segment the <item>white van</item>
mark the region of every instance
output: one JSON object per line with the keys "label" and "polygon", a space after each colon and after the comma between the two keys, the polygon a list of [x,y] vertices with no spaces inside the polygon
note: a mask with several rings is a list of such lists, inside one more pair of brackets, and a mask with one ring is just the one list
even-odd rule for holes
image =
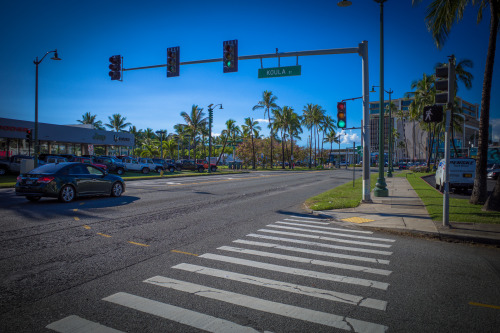
{"label": "white van", "polygon": [[[468,190],[473,188],[476,166],[476,160],[471,158],[450,158],[449,187],[451,188]],[[435,179],[435,187],[442,192],[444,191],[444,179],[446,167],[445,159],[442,159],[439,163],[438,168],[436,172]]]}

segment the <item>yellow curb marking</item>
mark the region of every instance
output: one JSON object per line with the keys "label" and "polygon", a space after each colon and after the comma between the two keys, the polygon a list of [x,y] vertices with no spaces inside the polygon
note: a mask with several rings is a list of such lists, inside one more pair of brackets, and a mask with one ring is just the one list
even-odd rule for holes
{"label": "yellow curb marking", "polygon": [[476,306],[486,307],[488,308],[499,309],[500,311],[500,306],[484,304],[480,303],[473,302],[469,302],[469,305]]}
{"label": "yellow curb marking", "polygon": [[73,217],[75,221],[79,221],[80,220],[79,217]]}
{"label": "yellow curb marking", "polygon": [[149,247],[149,245],[135,242],[132,241],[128,241],[128,243],[135,245],[146,247]]}
{"label": "yellow curb marking", "polygon": [[357,217],[352,217],[350,218],[346,218],[341,220],[343,221],[355,223],[361,223],[372,222],[375,220],[368,219]]}
{"label": "yellow curb marking", "polygon": [[96,233],[99,235],[103,236],[104,237],[111,238],[112,236],[106,234],[100,233]]}
{"label": "yellow curb marking", "polygon": [[90,226],[86,225],[83,226],[83,227],[88,230],[92,229],[91,228]]}
{"label": "yellow curb marking", "polygon": [[181,251],[175,250],[171,250],[171,252],[173,252],[177,253],[190,255],[195,256],[199,256],[199,255],[191,253]]}

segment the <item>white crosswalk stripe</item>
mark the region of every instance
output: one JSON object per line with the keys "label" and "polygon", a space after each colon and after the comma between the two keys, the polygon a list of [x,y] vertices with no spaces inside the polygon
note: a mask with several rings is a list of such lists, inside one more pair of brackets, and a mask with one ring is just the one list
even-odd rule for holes
{"label": "white crosswalk stripe", "polygon": [[[357,252],[361,252],[374,254],[387,255],[391,255],[393,252],[368,249],[343,246],[308,241],[279,237],[263,235],[255,234],[249,234],[246,236],[251,237],[273,240],[288,242],[298,243],[299,244],[312,245],[320,247],[342,250]],[[328,237],[324,237],[313,235],[305,235],[294,233],[282,232],[271,230],[267,232],[304,237],[311,238],[321,240],[329,240]]]}
{"label": "white crosswalk stripe", "polygon": [[380,269],[376,269],[367,267],[345,264],[330,261],[318,260],[294,256],[291,256],[280,254],[246,249],[227,246],[223,246],[216,249],[235,252],[239,253],[255,255],[260,256],[281,259],[291,261],[311,264],[350,270],[387,276],[391,274],[391,271],[387,270]]}
{"label": "white crosswalk stripe", "polygon": [[[389,242],[393,242],[396,240],[384,238],[380,238],[367,236],[363,236],[353,235],[342,233],[328,233],[329,235],[333,235],[345,237],[352,238],[362,239],[376,241]],[[281,224],[297,226],[313,228],[328,230],[338,230],[338,228],[334,228],[310,225],[307,225],[299,223],[294,223],[278,221],[279,222],[274,222],[277,224]],[[296,228],[299,230],[305,230],[307,229],[302,229]],[[307,230],[307,231],[312,232],[311,230]],[[267,226],[271,226],[273,225],[269,225]]]}
{"label": "white crosswalk stripe", "polygon": [[[230,304],[237,311],[238,307],[263,312],[309,323],[309,327],[312,323],[352,332],[386,332],[389,327],[377,323],[351,318],[345,315],[319,311],[275,300],[256,297],[245,294],[244,290],[251,294],[256,289],[276,291],[265,295],[274,295],[278,292],[284,293],[283,299],[287,301],[286,293],[303,296],[310,300],[315,299],[338,303],[348,307],[359,307],[369,311],[386,311],[388,304],[385,300],[362,296],[364,292],[379,295],[388,289],[390,284],[383,280],[393,272],[376,265],[384,265],[386,269],[391,262],[386,258],[393,253],[375,248],[389,248],[395,243],[394,239],[370,236],[374,232],[344,228],[337,228],[325,219],[300,216],[290,216],[282,221],[277,221],[256,233],[247,234],[244,238],[231,241],[239,246],[222,245],[216,249],[231,256],[214,253],[205,253],[195,257],[199,263],[178,263],[170,268],[194,278],[196,282],[203,281],[203,285],[162,276],[155,276],[142,281],[150,285],[160,286],[165,293],[157,296],[170,300],[169,304],[124,292],[117,292],[101,300],[207,332],[264,332],[249,324],[241,325],[241,321],[232,322],[232,316],[219,318],[176,305],[176,298],[171,298],[170,291],[182,292],[189,298],[202,298],[218,302],[223,306]],[[75,332],[80,333],[116,333],[121,331],[72,315],[47,325],[46,328],[63,333]],[[219,280],[237,287],[238,293],[208,286]],[[236,272],[246,267],[253,269],[251,275]],[[314,285],[327,280],[327,289],[321,289]],[[350,288],[355,288],[355,293],[344,292]],[[280,279],[265,277],[269,274]],[[299,243],[302,247],[290,246]],[[222,265],[223,269],[212,267]],[[293,280],[304,281],[299,284]],[[382,260],[376,256],[384,256]]]}
{"label": "white crosswalk stripe", "polygon": [[145,282],[168,288],[193,294],[199,296],[217,300],[244,307],[301,320],[337,328],[351,331],[351,327],[356,332],[385,332],[388,327],[343,316],[308,309],[276,302],[261,299],[245,295],[186,282],[160,276],[156,276],[146,280]]}
{"label": "white crosswalk stripe", "polygon": [[387,302],[380,300],[374,299],[327,290],[289,283],[242,274],[195,265],[183,263],[174,266],[171,268],[179,269],[199,274],[207,275],[221,278],[260,286],[289,292],[339,302],[380,310],[386,310]]}

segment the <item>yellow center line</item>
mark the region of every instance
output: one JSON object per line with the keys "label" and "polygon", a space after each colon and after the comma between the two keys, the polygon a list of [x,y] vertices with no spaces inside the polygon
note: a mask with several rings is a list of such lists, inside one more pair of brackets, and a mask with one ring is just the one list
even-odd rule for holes
{"label": "yellow center line", "polygon": [[87,225],[83,225],[84,228],[88,230],[92,229],[91,228],[91,227]]}
{"label": "yellow center line", "polygon": [[72,210],[75,212],[79,211],[78,210],[77,208]]}
{"label": "yellow center line", "polygon": [[149,245],[135,242],[132,241],[128,241],[128,243],[135,245],[146,247],[149,247]]}
{"label": "yellow center line", "polygon": [[500,310],[500,306],[484,304],[475,302],[469,302],[469,305],[476,306],[485,307],[489,308],[498,309]]}
{"label": "yellow center line", "polygon": [[107,238],[111,238],[112,236],[106,234],[100,233],[96,233],[99,235]]}
{"label": "yellow center line", "polygon": [[195,256],[199,256],[199,255],[191,253],[181,251],[175,250],[171,250],[171,252],[177,253],[190,255]]}
{"label": "yellow center line", "polygon": [[80,220],[79,217],[73,217],[75,221],[79,221]]}
{"label": "yellow center line", "polygon": [[83,202],[78,205],[84,205],[84,202]]}

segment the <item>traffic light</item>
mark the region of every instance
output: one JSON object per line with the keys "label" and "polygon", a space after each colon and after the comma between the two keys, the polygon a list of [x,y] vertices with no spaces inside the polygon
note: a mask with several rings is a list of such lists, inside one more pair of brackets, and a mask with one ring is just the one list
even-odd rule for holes
{"label": "traffic light", "polygon": [[32,129],[27,129],[26,132],[26,138],[28,141],[32,141]]}
{"label": "traffic light", "polygon": [[338,102],[337,105],[337,124],[338,128],[343,129],[347,128],[346,127],[346,102]]}
{"label": "traffic light", "polygon": [[109,75],[111,78],[111,80],[121,80],[122,74],[122,57],[119,55],[115,55],[109,58],[110,65],[109,66],[110,71]]}
{"label": "traffic light", "polygon": [[223,41],[223,73],[236,72],[238,71],[238,40]]}
{"label": "traffic light", "polygon": [[169,47],[171,48],[167,48],[167,77],[172,77],[179,76],[180,60],[180,47]]}
{"label": "traffic light", "polygon": [[454,99],[455,89],[455,73],[454,64],[450,63],[446,66],[436,67],[436,76],[435,87],[437,91],[436,93],[435,100],[436,104],[442,104],[453,103]]}

